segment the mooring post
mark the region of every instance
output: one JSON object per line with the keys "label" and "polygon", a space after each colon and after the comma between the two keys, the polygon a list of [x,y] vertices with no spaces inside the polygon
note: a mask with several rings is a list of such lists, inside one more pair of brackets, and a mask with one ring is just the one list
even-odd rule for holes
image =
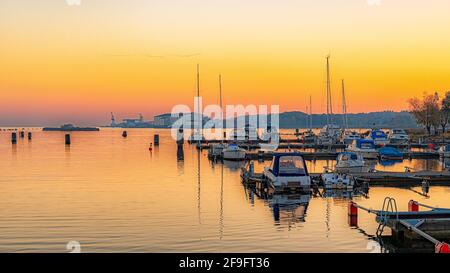
{"label": "mooring post", "polygon": [[154,145],[157,146],[159,145],[159,134],[155,134],[154,137]]}
{"label": "mooring post", "polygon": [[254,174],[254,162],[250,162],[249,169],[250,176],[253,176]]}
{"label": "mooring post", "polygon": [[71,138],[70,134],[65,134],[65,143],[66,145],[70,145],[71,143]]}
{"label": "mooring post", "polygon": [[17,133],[15,132],[14,131],[11,135],[11,140],[12,144],[16,144],[17,142]]}

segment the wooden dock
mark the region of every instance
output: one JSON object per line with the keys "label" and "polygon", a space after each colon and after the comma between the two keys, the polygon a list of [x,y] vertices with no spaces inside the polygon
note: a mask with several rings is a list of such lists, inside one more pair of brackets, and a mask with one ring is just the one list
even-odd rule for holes
{"label": "wooden dock", "polygon": [[[409,187],[422,186],[422,182],[426,181],[431,186],[450,186],[450,171],[445,171],[441,172],[435,171],[406,172],[386,172],[376,171],[378,172],[364,173],[353,173],[351,174],[355,179],[358,184],[367,183],[371,186],[382,186]],[[316,180],[320,179],[321,173],[317,173],[313,174],[310,174],[313,179]]]}
{"label": "wooden dock", "polygon": [[[340,152],[334,151],[316,151],[314,152],[301,152],[305,160],[335,160]],[[248,151],[246,154],[246,160],[272,160],[273,154],[277,152],[267,151]],[[404,154],[404,159],[438,159],[440,155],[436,152],[408,152]],[[220,155],[215,157],[217,159],[222,159]]]}

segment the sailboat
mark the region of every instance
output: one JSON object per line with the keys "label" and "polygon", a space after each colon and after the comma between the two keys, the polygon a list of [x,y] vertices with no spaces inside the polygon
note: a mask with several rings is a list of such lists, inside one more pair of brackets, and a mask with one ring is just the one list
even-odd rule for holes
{"label": "sailboat", "polygon": [[345,86],[344,79],[342,79],[342,103],[343,123],[344,124],[343,133],[341,138],[341,142],[347,145],[348,145],[352,144],[354,140],[360,139],[362,137],[355,131],[348,131],[349,127],[348,125],[347,106],[345,92]]}
{"label": "sailboat", "polygon": [[307,143],[315,143],[317,138],[312,129],[312,98],[310,95],[309,100],[309,119],[308,124],[309,122],[309,128],[304,134],[304,142]]}
{"label": "sailboat", "polygon": [[[197,109],[198,113],[193,113],[193,115],[194,123],[200,122],[200,124],[194,124],[194,131],[192,135],[189,137],[188,142],[191,143],[197,143],[198,145],[205,140],[205,139],[202,132],[203,120],[203,116],[200,109],[201,109],[200,104],[200,73],[199,64],[197,64]],[[195,116],[198,115],[198,117]]]}
{"label": "sailboat", "polygon": [[[221,142],[222,143],[218,143],[210,144],[208,154],[209,157],[218,157],[222,155],[223,155],[223,150],[225,147],[223,140],[223,138]],[[222,128],[223,126],[223,118],[222,91],[222,78],[220,74],[219,76],[219,92],[220,104],[221,114],[220,119],[222,123]],[[225,135],[222,136],[225,137]]]}
{"label": "sailboat", "polygon": [[326,145],[330,145],[336,143],[341,134],[341,127],[336,124],[332,123],[333,110],[332,103],[331,83],[330,68],[330,58],[329,54],[326,58],[327,62],[326,61],[327,81],[326,89],[327,101],[327,111],[326,115],[327,119],[327,124],[321,129],[318,140],[319,144]]}

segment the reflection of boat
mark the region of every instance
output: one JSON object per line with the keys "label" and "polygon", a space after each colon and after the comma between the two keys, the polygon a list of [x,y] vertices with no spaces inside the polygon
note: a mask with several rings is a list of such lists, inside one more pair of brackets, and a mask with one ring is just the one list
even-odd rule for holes
{"label": "reflection of boat", "polygon": [[365,159],[377,159],[378,157],[378,153],[376,149],[375,148],[375,144],[373,140],[363,139],[358,139],[353,142],[347,149],[347,151],[357,153],[361,155]]}
{"label": "reflection of boat", "polygon": [[268,181],[269,186],[270,186],[276,190],[305,190],[310,189],[311,183],[311,179],[309,175],[305,161],[302,155],[298,153],[281,153],[279,154],[274,154],[271,166],[264,169],[264,176]]}
{"label": "reflection of boat", "polygon": [[267,198],[268,205],[272,208],[275,221],[280,221],[286,213],[286,217],[290,220],[293,218],[298,221],[304,221],[311,196],[308,194],[273,194]]}
{"label": "reflection of boat", "polygon": [[403,159],[399,160],[382,160],[380,161],[380,165],[384,167],[394,166],[395,165],[403,162]]}
{"label": "reflection of boat", "polygon": [[392,147],[384,147],[378,150],[381,158],[383,160],[403,160],[403,153],[396,149]]}
{"label": "reflection of boat", "polygon": [[223,160],[223,163],[228,169],[233,170],[240,170],[245,166],[245,162],[243,161],[237,161]]}
{"label": "reflection of boat", "polygon": [[439,150],[439,156],[442,158],[450,158],[450,144],[446,144],[448,145],[441,146]]}
{"label": "reflection of boat", "polygon": [[223,159],[226,160],[245,160],[246,156],[246,150],[241,148],[236,144],[229,144],[228,146],[223,149]]}
{"label": "reflection of boat", "polygon": [[362,155],[352,152],[343,152],[345,153],[340,153],[337,158],[337,163],[335,167],[335,171],[339,173],[347,173],[364,172],[368,172],[370,168],[366,166],[363,158]]}
{"label": "reflection of boat", "polygon": [[375,145],[385,145],[389,142],[388,140],[385,132],[381,130],[373,130],[370,134],[368,138],[369,139],[374,141]]}
{"label": "reflection of boat", "polygon": [[353,190],[341,189],[325,189],[322,194],[322,196],[326,198],[343,199],[350,199],[361,194],[360,192],[356,192],[352,189]]}
{"label": "reflection of boat", "polygon": [[390,130],[388,135],[389,141],[390,143],[395,144],[404,144],[409,142],[409,136],[404,129],[393,129],[391,130]]}
{"label": "reflection of boat", "polygon": [[99,131],[99,128],[93,127],[75,127],[74,125],[70,124],[65,124],[60,127],[45,127],[41,130],[46,131]]}
{"label": "reflection of boat", "polygon": [[322,180],[326,189],[353,189],[355,183],[353,177],[347,174],[329,173],[325,173],[321,175]]}

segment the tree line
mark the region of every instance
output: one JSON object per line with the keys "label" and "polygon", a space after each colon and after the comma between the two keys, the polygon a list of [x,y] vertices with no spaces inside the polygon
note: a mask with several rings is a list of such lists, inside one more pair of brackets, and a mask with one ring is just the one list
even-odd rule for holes
{"label": "tree line", "polygon": [[439,134],[439,132],[445,133],[450,121],[450,91],[445,93],[442,99],[436,91],[434,94],[424,94],[422,98],[413,98],[408,101],[411,114],[413,115],[416,120],[418,124],[424,126],[430,136],[434,131],[434,134]]}

